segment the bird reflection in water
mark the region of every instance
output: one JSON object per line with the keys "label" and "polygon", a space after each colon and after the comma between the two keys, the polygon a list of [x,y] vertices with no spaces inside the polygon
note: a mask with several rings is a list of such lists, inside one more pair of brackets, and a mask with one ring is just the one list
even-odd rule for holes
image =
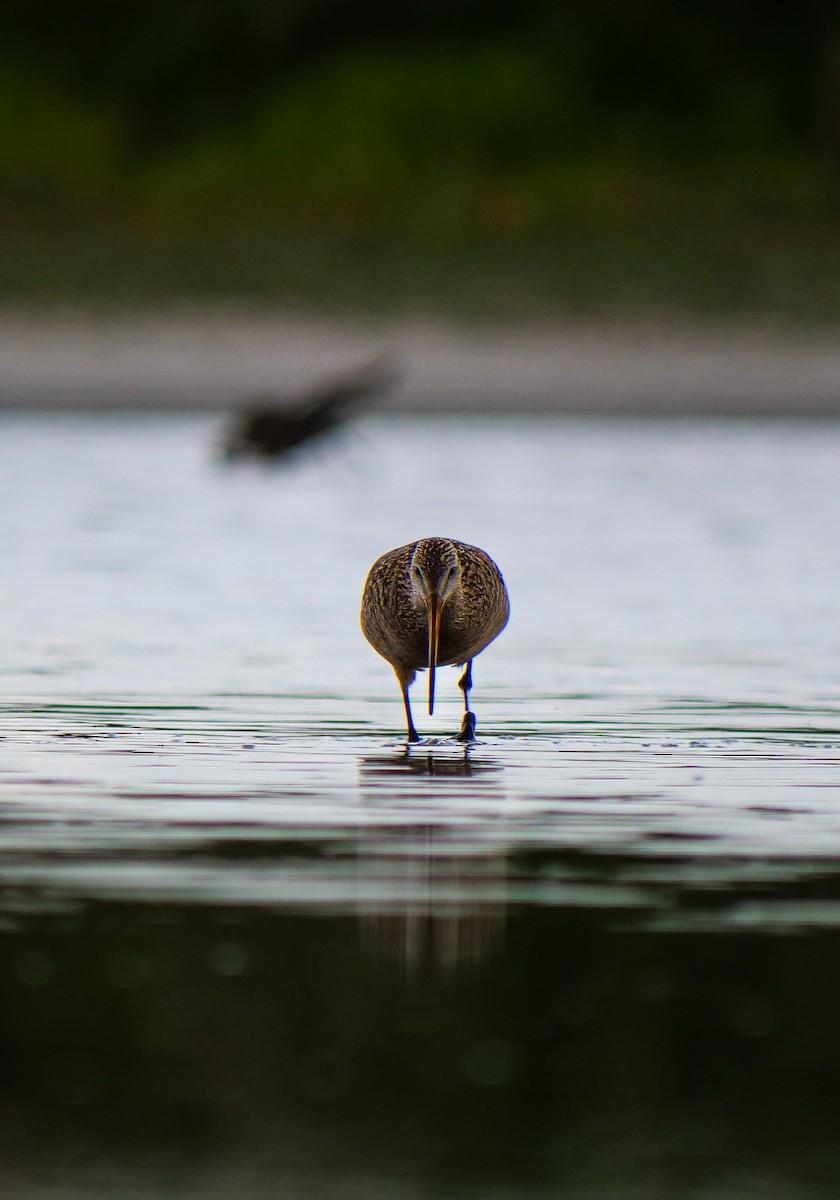
{"label": "bird reflection in water", "polygon": [[[382,802],[404,804],[405,821],[394,822],[392,809],[387,821],[361,836],[356,849],[367,878],[381,884],[377,900],[358,911],[362,950],[372,958],[398,966],[409,980],[461,971],[501,951],[504,946],[506,865],[505,840],[497,826],[504,818],[484,814],[474,817],[462,805],[467,800],[471,808],[484,798],[495,807],[503,797],[501,767],[492,760],[474,756],[469,746],[414,749],[408,746],[398,754],[366,757],[360,763],[360,791],[362,802],[372,807]],[[429,819],[432,804],[438,811]]]}

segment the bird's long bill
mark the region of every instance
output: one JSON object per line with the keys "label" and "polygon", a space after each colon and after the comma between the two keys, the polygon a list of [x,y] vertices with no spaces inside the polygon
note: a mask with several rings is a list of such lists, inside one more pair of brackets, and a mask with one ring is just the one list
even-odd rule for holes
{"label": "bird's long bill", "polygon": [[441,613],[442,607],[437,596],[432,595],[429,600],[428,610],[429,624],[429,640],[428,659],[429,681],[429,700],[428,709],[429,715],[433,715],[435,691],[435,675],[437,663]]}

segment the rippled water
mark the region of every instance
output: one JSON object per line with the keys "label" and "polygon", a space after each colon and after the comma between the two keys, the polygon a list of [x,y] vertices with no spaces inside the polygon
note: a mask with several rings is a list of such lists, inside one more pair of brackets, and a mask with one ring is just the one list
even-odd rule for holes
{"label": "rippled water", "polygon": [[[835,1195],[840,1169],[814,1115],[827,1113],[821,1070],[840,1059],[827,1011],[840,985],[824,972],[840,948],[840,519],[840,428],[830,424],[650,423],[526,419],[368,419],[340,440],[277,471],[223,467],[213,459],[220,426],[215,417],[4,417],[0,429],[3,651],[0,664],[0,888],[9,1010],[6,1041],[29,1047],[31,1064],[5,1098],[26,1135],[61,1113],[73,1168],[93,1171],[80,1194],[141,1195],[221,1194],[434,1195],[556,1193],[585,1197]],[[357,605],[368,565],[386,549],[431,532],[482,544],[502,566],[513,601],[510,627],[474,664],[479,743],[467,750],[452,739],[460,720],[456,671],[444,671],[434,719],[414,700],[422,744],[406,748],[396,679],[360,636]],[[760,1137],[741,1161],[720,1131],[769,1095],[799,1090],[800,1108],[777,1110],[791,1144],[780,1164]],[[204,1040],[180,1075],[164,1051],[179,1029],[212,1036],[189,1006],[214,1008],[221,1066]],[[173,1183],[157,1123],[174,1087],[187,1132],[165,1151],[190,1159],[189,1182]],[[258,1084],[260,1054],[279,1037],[271,1013],[285,1014],[283,1063],[309,1038],[309,1059]],[[290,1016],[288,988],[262,975],[274,947],[304,987],[310,1020]],[[152,1031],[116,1014],[126,972],[143,1004],[162,1008]],[[5,1171],[27,1197],[55,1185],[22,1153]],[[161,1068],[160,1079],[117,1063],[126,1044]],[[252,1110],[273,1115],[257,1151],[242,1134]],[[66,1006],[81,1015],[60,1044],[42,1036]],[[388,1130],[360,1151],[354,1111]],[[558,1098],[564,1074],[589,1096],[574,1113]],[[682,1060],[693,1053],[708,1062],[734,1037],[718,1075]],[[123,1125],[97,1141],[103,1111],[123,1104]],[[223,1170],[212,1158],[214,1120],[231,1142]],[[103,1062],[95,1052],[97,1019],[117,1033]],[[402,1067],[392,1076],[374,1052],[379,1037]],[[489,1094],[495,1106],[482,1135],[463,1111],[485,1112]],[[415,1113],[409,1129],[388,1124],[393,1106]],[[252,1074],[219,1087],[242,1054]],[[448,1082],[440,1060],[448,1044],[460,1066]],[[560,1073],[550,1084],[537,1068],[547,1053]],[[477,1021],[450,1026],[469,998]],[[198,1111],[206,1089],[217,1098],[213,1119]],[[667,1085],[660,1059],[684,1063]],[[352,995],[351,1016],[325,997]],[[591,1023],[606,1003],[613,1017],[605,1028]],[[518,1136],[495,1158],[501,1129]],[[463,1140],[443,1153],[452,1127]]]}
{"label": "rippled water", "polygon": [[[4,533],[2,708],[5,870],[34,884],[41,871],[73,893],[215,899],[232,893],[257,902],[352,904],[388,890],[372,855],[356,858],[360,843],[389,835],[420,822],[472,855],[533,850],[627,856],[633,883],[663,879],[663,861],[683,860],[673,879],[682,885],[726,874],[777,879],[784,859],[793,875],[840,852],[840,640],[837,631],[840,434],[832,427],[587,424],[544,420],[371,421],[352,438],[277,472],[220,469],[212,460],[215,420],[103,418],[5,419],[0,455]],[[417,686],[417,720],[428,740],[406,752],[396,680],[358,633],[358,598],[369,562],[387,547],[433,531],[483,544],[502,564],[513,598],[509,629],[475,664],[480,743],[467,754],[450,740],[460,721],[455,669],[446,672],[439,713],[428,719]],[[328,863],[308,860],[306,890],[290,869],[189,868],[180,853],[235,842],[268,845],[284,838],[330,846]],[[498,882],[501,895],[552,904],[576,882],[526,878]]]}

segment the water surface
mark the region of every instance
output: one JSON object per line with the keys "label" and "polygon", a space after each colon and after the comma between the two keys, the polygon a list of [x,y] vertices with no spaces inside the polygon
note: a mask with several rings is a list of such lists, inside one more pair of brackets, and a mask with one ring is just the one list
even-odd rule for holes
{"label": "water surface", "polygon": [[[543,419],[369,419],[339,440],[276,471],[219,466],[216,417],[4,416],[0,446],[4,655],[0,664],[0,890],[9,1064],[3,1102],[10,1115],[5,1177],[27,1197],[82,1195],[522,1195],[742,1197],[836,1195],[836,958],[840,945],[840,670],[837,630],[840,429],[832,424],[634,423]],[[456,671],[443,671],[434,719],[415,688],[420,745],[405,746],[397,681],[360,635],[357,604],[368,565],[384,550],[431,532],[481,544],[501,564],[512,598],[511,625],[474,665],[479,741],[467,750],[452,738],[461,723]],[[49,1155],[35,1153],[46,1128],[58,1127]]]}

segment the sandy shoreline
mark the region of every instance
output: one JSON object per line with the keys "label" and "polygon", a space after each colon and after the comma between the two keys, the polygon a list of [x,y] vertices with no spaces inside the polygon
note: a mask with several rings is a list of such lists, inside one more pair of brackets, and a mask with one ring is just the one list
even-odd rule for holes
{"label": "sandy shoreline", "polygon": [[108,408],[218,411],[232,407],[255,394],[291,395],[310,383],[385,355],[402,369],[401,381],[382,403],[399,412],[540,412],[644,415],[717,415],[819,417],[840,416],[840,336],[828,331],[714,330],[565,324],[535,328],[467,329],[439,323],[307,319],[261,312],[187,312],[105,316],[8,312],[0,313],[0,407],[30,409]]}

